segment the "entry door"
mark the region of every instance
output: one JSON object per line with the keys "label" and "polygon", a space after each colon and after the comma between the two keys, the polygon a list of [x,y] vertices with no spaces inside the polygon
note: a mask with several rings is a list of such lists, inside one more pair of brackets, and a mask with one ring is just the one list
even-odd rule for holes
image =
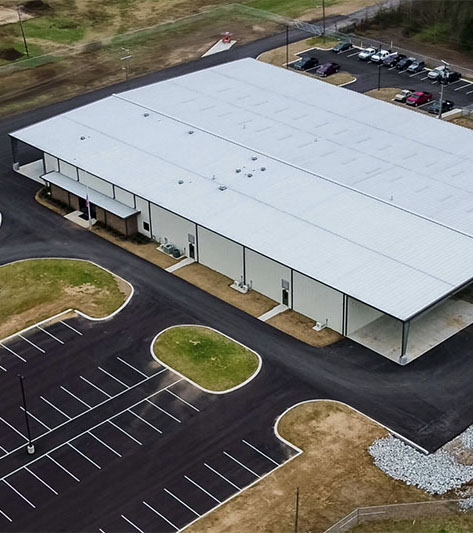
{"label": "entry door", "polygon": [[189,243],[189,257],[193,259],[195,259],[195,245],[191,243]]}
{"label": "entry door", "polygon": [[284,289],[282,289],[282,304],[288,306],[289,304],[289,294],[288,290]]}

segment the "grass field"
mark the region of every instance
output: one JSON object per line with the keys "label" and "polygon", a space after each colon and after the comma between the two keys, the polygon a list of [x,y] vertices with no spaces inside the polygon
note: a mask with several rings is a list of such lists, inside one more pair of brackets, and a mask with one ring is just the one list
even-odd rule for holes
{"label": "grass field", "polygon": [[0,339],[32,324],[70,308],[75,308],[94,317],[107,316],[123,304],[129,292],[128,285],[108,272],[89,262],[64,259],[40,259],[17,262],[0,267]]}
{"label": "grass field", "polygon": [[155,355],[163,362],[199,385],[211,391],[224,391],[232,388],[244,382],[254,374],[258,367],[258,358],[255,353],[232,340],[211,329],[198,326],[178,326],[167,330],[157,338],[153,347]]}

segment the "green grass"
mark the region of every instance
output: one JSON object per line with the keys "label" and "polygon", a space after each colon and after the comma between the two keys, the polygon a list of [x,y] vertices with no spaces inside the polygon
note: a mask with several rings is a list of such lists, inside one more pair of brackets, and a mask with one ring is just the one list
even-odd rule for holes
{"label": "green grass", "polygon": [[471,533],[473,530],[473,513],[460,513],[459,511],[458,515],[434,517],[420,518],[396,521],[394,520],[370,522],[356,527],[349,531],[353,533]]}
{"label": "green grass", "polygon": [[154,352],[159,359],[194,382],[211,391],[225,391],[242,383],[252,376],[258,367],[258,358],[253,352],[228,338],[208,328],[197,326],[177,326],[166,331],[158,337],[153,347]]}
{"label": "green grass", "polygon": [[86,27],[86,23],[60,17],[44,16],[25,21],[24,25],[27,38],[38,38],[55,42],[69,44],[79,41],[83,38]]}
{"label": "green grass", "polygon": [[[318,7],[322,7],[322,0],[250,0],[244,4],[257,9],[259,9],[267,11],[292,18],[297,18],[305,12]],[[325,0],[325,7],[335,4],[338,0]]]}

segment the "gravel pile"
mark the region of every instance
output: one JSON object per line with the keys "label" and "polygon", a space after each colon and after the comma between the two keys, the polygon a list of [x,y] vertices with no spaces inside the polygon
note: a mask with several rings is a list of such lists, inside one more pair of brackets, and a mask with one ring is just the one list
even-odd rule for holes
{"label": "gravel pile", "polygon": [[[409,485],[413,485],[432,494],[443,494],[448,491],[457,488],[473,479],[473,467],[460,464],[446,451],[441,449],[431,455],[425,455],[391,435],[376,441],[370,446],[369,451],[373,458],[376,465],[392,478],[403,481]],[[473,445],[473,430],[470,430],[470,441]]]}
{"label": "gravel pile", "polygon": [[460,509],[467,511],[473,509],[473,497],[469,497],[471,498],[467,498],[460,501],[459,504]]}
{"label": "gravel pile", "polygon": [[465,430],[460,436],[460,440],[463,446],[468,449],[473,450],[473,426],[471,426]]}

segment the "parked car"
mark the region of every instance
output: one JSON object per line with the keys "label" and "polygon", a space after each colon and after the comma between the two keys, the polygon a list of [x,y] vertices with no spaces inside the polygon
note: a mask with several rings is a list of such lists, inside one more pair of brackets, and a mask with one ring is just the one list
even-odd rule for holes
{"label": "parked car", "polygon": [[371,56],[370,60],[374,63],[380,63],[385,59],[390,56],[391,52],[387,50],[379,50],[378,52]]}
{"label": "parked car", "polygon": [[449,100],[443,100],[442,105],[440,103],[440,99],[439,99],[432,101],[431,105],[428,106],[427,111],[432,114],[437,114],[437,116],[440,112],[440,107],[442,113],[452,110],[454,107],[454,102]]}
{"label": "parked car", "polygon": [[358,55],[358,59],[362,61],[366,61],[370,59],[373,55],[377,53],[377,49],[373,48],[370,47],[361,51]]}
{"label": "parked car", "polygon": [[322,77],[326,77],[333,74],[338,72],[340,69],[340,65],[336,63],[326,63],[321,65],[316,69],[315,74]]}
{"label": "parked car", "polygon": [[353,46],[354,45],[350,42],[348,41],[344,41],[336,44],[332,49],[332,51],[338,53],[351,49]]}
{"label": "parked car", "polygon": [[441,65],[431,70],[428,74],[428,78],[432,80],[437,80],[447,68],[446,65]]}
{"label": "parked car", "polygon": [[408,97],[410,97],[413,93],[414,91],[410,89],[404,89],[402,90],[394,96],[394,100],[398,102],[405,103]]}
{"label": "parked car", "polygon": [[395,51],[392,55],[383,60],[383,65],[390,68],[396,66],[399,62],[407,57],[403,54],[400,54],[396,52]]}
{"label": "parked car", "polygon": [[299,59],[297,62],[292,65],[292,68],[297,69],[295,70],[305,71],[309,70],[315,67],[319,64],[319,60],[315,57],[306,57]]}
{"label": "parked car", "polygon": [[425,67],[425,63],[424,61],[416,60],[407,68],[408,72],[411,73],[421,72]]}
{"label": "parked car", "polygon": [[431,101],[433,97],[434,96],[430,93],[422,91],[417,91],[412,94],[406,99],[406,104],[409,105],[416,107],[424,104]]}
{"label": "parked car", "polygon": [[397,63],[396,67],[397,69],[402,71],[407,69],[410,65],[416,61],[416,58],[412,57],[406,57]]}
{"label": "parked car", "polygon": [[456,71],[454,71],[446,70],[441,73],[439,81],[444,84],[452,83],[461,79],[461,73]]}

